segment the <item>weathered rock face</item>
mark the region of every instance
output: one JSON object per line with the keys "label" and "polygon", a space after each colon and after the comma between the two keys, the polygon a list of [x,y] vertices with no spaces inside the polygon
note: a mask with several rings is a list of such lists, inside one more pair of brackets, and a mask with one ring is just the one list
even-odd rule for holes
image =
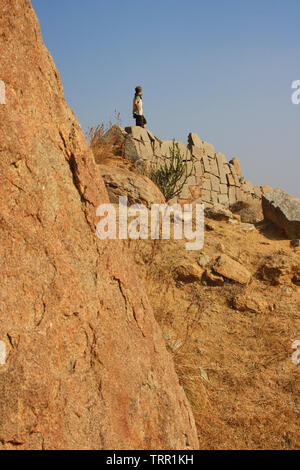
{"label": "weathered rock face", "polygon": [[198,446],[193,418],[184,393],[179,383],[143,286],[134,269],[129,252],[122,241],[100,240],[95,235],[97,205],[109,201],[105,186],[74,115],[65,103],[60,79],[49,54],[42,43],[38,23],[29,0],[1,0],[0,71],[7,90],[6,105],[0,105],[0,265],[1,279],[0,302],[0,340],[5,342],[7,353],[6,365],[0,365],[0,448],[49,449],[75,448],[96,449],[181,449]]}
{"label": "weathered rock face", "polygon": [[165,199],[163,195],[156,185],[147,177],[119,167],[112,167],[105,165],[97,165],[103,178],[107,189],[110,200],[111,203],[119,203],[119,196],[127,196],[128,200],[128,204],[143,204],[149,208],[152,203],[161,204],[165,203]]}
{"label": "weathered rock face", "polygon": [[293,239],[300,238],[300,198],[295,198],[281,190],[283,189],[276,188],[264,194],[262,200],[263,211],[265,218],[271,221],[284,230],[288,238]]}

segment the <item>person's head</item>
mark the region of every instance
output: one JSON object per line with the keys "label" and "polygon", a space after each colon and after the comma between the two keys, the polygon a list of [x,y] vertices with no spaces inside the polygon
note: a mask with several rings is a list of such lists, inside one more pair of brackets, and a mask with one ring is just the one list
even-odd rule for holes
{"label": "person's head", "polygon": [[135,89],[135,94],[137,95],[141,95],[142,93],[142,87],[141,86],[137,86]]}

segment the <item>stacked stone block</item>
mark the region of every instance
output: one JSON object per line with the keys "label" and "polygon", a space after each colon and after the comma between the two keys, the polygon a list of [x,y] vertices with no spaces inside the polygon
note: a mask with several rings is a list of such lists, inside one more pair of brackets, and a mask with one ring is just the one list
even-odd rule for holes
{"label": "stacked stone block", "polygon": [[[188,145],[186,146],[181,142],[176,142],[182,154],[187,161],[188,173],[193,169],[184,186],[179,197],[173,199],[170,203],[177,202],[181,203],[202,202],[207,206],[222,205],[228,207],[239,201],[250,201],[260,200],[264,191],[262,187],[253,185],[242,177],[241,167],[238,158],[233,158],[228,162],[224,154],[215,151],[213,145],[200,139],[196,133],[190,133],[188,137]],[[140,127],[133,126],[125,128],[124,139],[125,156],[135,164],[137,168],[147,172],[150,168],[159,166],[170,157],[170,148],[173,144],[172,140],[163,141],[154,135],[148,130]]]}
{"label": "stacked stone block", "polygon": [[[240,164],[238,159],[234,158],[228,162],[224,154],[215,151],[213,145],[200,139],[198,135],[194,133],[190,133],[188,137],[188,148],[191,154],[191,159],[196,166],[196,180],[195,184],[198,186],[198,190],[187,181],[187,186],[178,199],[178,202],[204,202],[206,206],[210,206],[221,205],[227,207],[232,205],[239,201],[247,201],[260,200],[262,195],[262,190],[259,186],[254,187],[248,180],[244,180],[242,176]],[[197,198],[191,197],[188,193],[198,194]]]}

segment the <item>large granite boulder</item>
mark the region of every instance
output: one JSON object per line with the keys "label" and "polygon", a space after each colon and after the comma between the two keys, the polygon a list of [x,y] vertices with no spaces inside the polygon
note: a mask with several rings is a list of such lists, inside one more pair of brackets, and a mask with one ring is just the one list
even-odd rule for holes
{"label": "large granite boulder", "polygon": [[264,216],[267,219],[271,221],[279,227],[283,229],[286,235],[290,239],[295,239],[300,238],[300,198],[295,198],[279,188],[276,188],[262,195],[262,205]]}
{"label": "large granite boulder", "polygon": [[6,85],[6,105],[0,105],[0,266],[1,278],[0,301],[0,340],[6,344],[6,362],[0,364],[0,449],[179,449],[196,448],[198,444],[197,432],[187,399],[177,377],[171,357],[167,351],[162,333],[156,322],[143,284],[137,274],[132,256],[123,240],[100,240],[96,234],[96,210],[100,203],[110,203],[104,182],[75,116],[65,103],[60,77],[50,56],[42,41],[39,25],[29,0],[1,0],[0,31],[0,63],[1,79]]}
{"label": "large granite boulder", "polygon": [[128,204],[143,204],[149,208],[150,208],[152,203],[161,204],[165,203],[165,198],[157,186],[149,178],[144,175],[132,172],[127,169],[115,166],[97,165],[103,178],[107,189],[110,200],[111,203],[119,203],[119,196],[128,196]]}

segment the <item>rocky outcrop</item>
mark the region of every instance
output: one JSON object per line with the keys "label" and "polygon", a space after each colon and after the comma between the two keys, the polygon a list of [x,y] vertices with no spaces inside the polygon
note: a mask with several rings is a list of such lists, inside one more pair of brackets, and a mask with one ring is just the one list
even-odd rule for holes
{"label": "rocky outcrop", "polygon": [[194,421],[187,401],[178,379],[143,286],[133,265],[132,257],[121,240],[99,240],[96,236],[96,209],[100,203],[109,202],[105,185],[75,117],[65,103],[59,75],[48,52],[42,42],[38,23],[29,0],[2,0],[0,23],[0,64],[1,78],[6,84],[6,105],[0,105],[0,241],[1,290],[0,295],[0,340],[5,343],[7,353],[6,364],[0,365],[0,449],[177,449],[196,448],[198,444]]}
{"label": "rocky outcrop", "polygon": [[[180,203],[203,202],[207,208],[217,205],[221,205],[225,207],[230,207],[240,201],[251,203],[261,202],[262,194],[269,189],[259,186],[253,186],[250,181],[243,179],[239,160],[235,157],[228,162],[225,156],[219,152],[215,153],[213,145],[200,139],[196,133],[190,133],[188,137],[188,145],[186,146],[181,142],[175,141],[187,163],[187,169],[190,174],[179,196],[172,199],[169,203]],[[136,126],[126,127],[125,131],[115,124],[103,138],[112,141],[115,137],[118,142],[123,141],[124,156],[134,164],[137,171],[147,172],[151,167],[156,168],[162,165],[170,156],[170,149],[174,145],[172,140],[163,141],[154,135],[148,130]]]}
{"label": "rocky outcrop", "polygon": [[282,189],[276,188],[264,194],[262,200],[263,213],[265,218],[271,221],[283,230],[289,239],[300,239],[300,198],[295,198],[283,191]]}
{"label": "rocky outcrop", "polygon": [[119,203],[119,196],[127,196],[128,200],[128,204],[143,204],[149,208],[152,203],[161,204],[165,203],[165,198],[156,185],[146,176],[135,173],[124,168],[120,168],[116,166],[98,165],[98,167],[103,178],[109,195],[110,202],[115,203]]}

